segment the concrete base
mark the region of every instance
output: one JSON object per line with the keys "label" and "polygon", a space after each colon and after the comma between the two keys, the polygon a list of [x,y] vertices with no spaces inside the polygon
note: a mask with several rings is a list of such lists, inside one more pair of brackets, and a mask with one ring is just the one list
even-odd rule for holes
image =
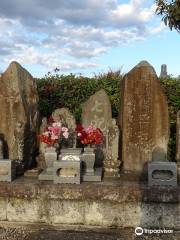
{"label": "concrete base", "polygon": [[36,167],[36,169],[27,170],[24,174],[25,177],[34,177],[35,178],[39,177],[39,171]]}
{"label": "concrete base", "polygon": [[5,181],[10,182],[15,179],[16,175],[16,170],[15,161],[7,159],[3,159],[5,160],[0,160],[0,181]]}
{"label": "concrete base", "polygon": [[169,161],[163,162],[159,162],[153,161],[148,163],[148,182],[149,186],[156,186],[154,185],[161,186],[171,186],[176,187],[177,185],[177,164],[174,162],[167,162]]}
{"label": "concrete base", "polygon": [[147,183],[139,184],[138,182],[130,181],[131,176],[127,176],[126,181],[123,179],[123,175],[119,178],[111,180],[104,178],[102,182],[83,182],[79,185],[75,184],[55,184],[50,181],[41,182],[34,178],[31,179],[23,177],[16,179],[12,183],[0,182],[0,222],[5,221],[11,223],[31,223],[35,224],[40,223],[45,223],[51,225],[70,225],[79,226],[79,225],[95,227],[99,226],[104,228],[111,227],[127,228],[128,227],[136,228],[137,226],[149,228],[163,228],[176,229],[180,228],[180,187],[148,187]]}
{"label": "concrete base", "polygon": [[103,172],[102,168],[97,168],[94,170],[94,174],[93,172],[92,175],[84,173],[82,173],[82,181],[89,182],[101,182],[102,178],[102,172]]}
{"label": "concrete base", "polygon": [[53,169],[52,171],[48,171],[48,173],[46,169],[44,170],[43,171],[43,172],[39,174],[38,179],[41,180],[48,180],[53,181],[54,177],[53,176]]}

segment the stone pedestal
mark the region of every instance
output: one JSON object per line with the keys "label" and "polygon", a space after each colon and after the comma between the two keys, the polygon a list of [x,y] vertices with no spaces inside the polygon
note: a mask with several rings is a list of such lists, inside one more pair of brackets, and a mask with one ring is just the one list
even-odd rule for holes
{"label": "stone pedestal", "polygon": [[176,163],[166,161],[168,162],[152,162],[148,163],[148,185],[151,186],[171,186],[176,187],[177,185],[177,167]]}
{"label": "stone pedestal", "polygon": [[8,159],[3,159],[5,160],[0,160],[0,181],[4,181],[11,182],[14,178],[15,180],[16,173],[15,168],[16,170],[15,166],[15,162]]}
{"label": "stone pedestal", "polygon": [[102,175],[102,168],[94,168],[95,158],[94,148],[87,147],[83,149],[85,150],[84,151],[82,155],[83,169],[82,180],[85,181],[101,181]]}
{"label": "stone pedestal", "polygon": [[63,160],[54,162],[54,170],[53,175],[54,183],[67,183],[76,184],[80,184],[81,180],[81,163],[80,159],[78,160],[74,160],[73,159],[64,161]]}
{"label": "stone pedestal", "polygon": [[54,183],[63,183],[80,184],[81,180],[81,149],[73,148],[68,148],[66,149],[62,149],[59,158],[59,160],[54,162],[53,167],[53,175]]}
{"label": "stone pedestal", "polygon": [[56,160],[57,160],[57,156],[56,149],[53,147],[47,147],[45,151],[44,157],[45,155],[46,168],[39,176],[39,180],[53,180],[53,165]]}

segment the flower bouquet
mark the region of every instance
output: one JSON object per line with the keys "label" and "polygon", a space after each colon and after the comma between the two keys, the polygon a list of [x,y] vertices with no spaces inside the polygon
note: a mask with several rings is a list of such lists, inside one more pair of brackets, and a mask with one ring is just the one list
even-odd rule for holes
{"label": "flower bouquet", "polygon": [[97,145],[99,145],[103,143],[103,135],[100,129],[95,127],[91,125],[86,128],[79,124],[76,128],[78,139],[79,137],[80,142],[83,146],[83,152],[82,150],[83,156],[83,164],[84,174],[88,175],[89,176],[94,176],[95,155],[95,148],[92,146]]}
{"label": "flower bouquet", "polygon": [[46,164],[46,172],[50,175],[52,176],[53,163],[57,160],[57,157],[59,153],[62,146],[62,143],[67,141],[69,137],[69,129],[60,122],[58,122],[54,121],[52,117],[50,117],[48,123],[48,125],[46,129],[42,134],[38,135],[39,140],[46,145],[45,150],[44,156]]}
{"label": "flower bouquet", "polygon": [[85,128],[80,124],[78,124],[76,128],[77,134],[78,138],[79,136],[80,141],[83,146],[89,145],[93,146],[91,145],[98,145],[103,143],[103,136],[102,131],[98,128],[97,128],[92,125],[91,125],[86,128]]}
{"label": "flower bouquet", "polygon": [[62,142],[65,141],[69,138],[69,129],[60,122],[55,122],[52,117],[51,117],[49,121],[49,125],[46,130],[46,131],[39,135],[38,136],[39,140],[44,143],[47,144],[48,147],[57,147],[59,143],[60,146]]}

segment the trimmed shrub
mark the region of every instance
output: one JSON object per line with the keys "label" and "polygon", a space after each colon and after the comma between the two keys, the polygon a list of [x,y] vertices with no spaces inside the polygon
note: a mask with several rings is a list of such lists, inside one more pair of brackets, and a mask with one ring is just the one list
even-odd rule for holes
{"label": "trimmed shrub", "polygon": [[161,83],[164,88],[168,101],[169,114],[170,124],[170,137],[168,149],[168,159],[175,161],[176,147],[176,123],[177,113],[179,109],[180,111],[180,78],[174,78],[169,76],[169,77],[164,79],[160,79]]}
{"label": "trimmed shrub", "polygon": [[[58,108],[65,107],[69,108],[74,115],[78,123],[81,118],[81,104],[86,101],[89,97],[102,88],[106,91],[110,98],[111,103],[112,107],[112,116],[117,119],[120,102],[120,84],[123,77],[120,71],[113,72],[111,70],[107,73],[100,74],[90,78],[81,76],[77,76],[73,74],[66,75],[61,75],[56,72],[52,74],[48,73],[45,77],[37,80],[38,89],[39,95],[39,108],[42,116],[50,116],[53,111]],[[168,159],[175,161],[176,143],[176,118],[177,112],[180,108],[180,78],[169,77],[166,79],[159,79],[164,89],[168,99],[170,122],[170,137],[168,155]]]}
{"label": "trimmed shrub", "polygon": [[49,74],[42,78],[37,80],[38,89],[39,95],[39,108],[42,116],[49,116],[54,110],[58,108],[65,107],[69,108],[74,115],[77,121],[80,122],[81,112],[81,104],[86,101],[89,97],[102,88],[106,91],[110,98],[111,103],[112,107],[112,111],[113,117],[117,117],[120,95],[120,82],[122,78],[120,71],[114,72],[110,71],[106,74],[100,74],[91,78],[80,76],[76,76],[72,74],[67,76],[56,74]]}

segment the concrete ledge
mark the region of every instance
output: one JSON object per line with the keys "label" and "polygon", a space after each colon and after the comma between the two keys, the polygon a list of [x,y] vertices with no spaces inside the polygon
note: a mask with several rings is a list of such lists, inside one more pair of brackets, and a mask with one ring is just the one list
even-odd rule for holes
{"label": "concrete ledge", "polygon": [[56,185],[51,182],[22,177],[11,183],[0,183],[0,221],[13,222],[59,224],[110,227],[133,227],[142,226],[167,227],[180,228],[180,209],[179,198],[180,188],[175,188],[171,187],[165,188],[148,188],[146,184],[140,184],[123,180],[119,179],[121,178],[104,180],[104,182],[98,183],[83,183],[80,185],[62,184]]}
{"label": "concrete ledge", "polygon": [[106,179],[102,182],[84,182],[80,185],[64,184],[60,184],[56,185],[51,181],[40,181],[36,179],[22,177],[10,183],[4,182],[0,182],[0,197],[11,197],[31,199],[36,199],[43,198],[65,200],[74,200],[103,201],[108,201],[116,203],[137,202],[161,202],[174,203],[180,201],[180,186],[176,187],[148,187],[147,184],[140,184],[133,182],[129,181],[123,181],[119,178],[115,179]]}

